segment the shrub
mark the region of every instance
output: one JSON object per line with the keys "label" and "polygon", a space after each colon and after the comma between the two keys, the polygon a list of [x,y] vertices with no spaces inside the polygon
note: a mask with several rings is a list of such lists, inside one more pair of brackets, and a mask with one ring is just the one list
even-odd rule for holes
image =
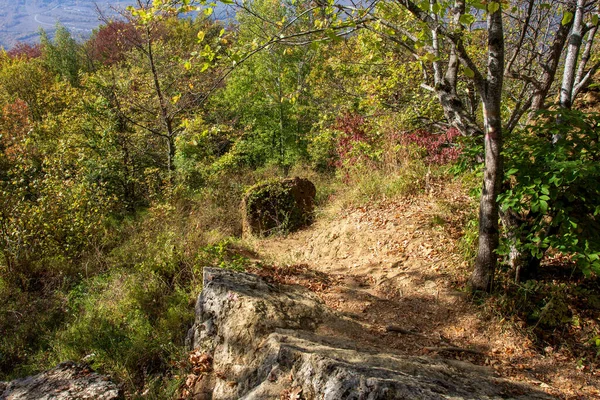
{"label": "shrub", "polygon": [[325,128],[318,133],[311,136],[308,146],[308,152],[312,167],[319,172],[324,173],[333,171],[339,161],[339,157],[336,148],[336,132],[330,128]]}
{"label": "shrub", "polygon": [[537,125],[530,126],[512,135],[506,146],[505,155],[507,189],[499,198],[502,210],[514,212],[521,222],[517,228],[516,243],[510,243],[540,259],[550,247],[572,256],[585,274],[600,273],[600,198],[600,115],[562,110],[543,114]]}
{"label": "shrub", "polygon": [[35,292],[22,291],[7,282],[0,277],[0,380],[7,380],[17,377],[36,373],[40,366],[32,362],[31,356],[47,348],[48,340],[52,334],[66,319],[65,305],[66,301],[65,296],[58,292],[47,292],[42,295]]}
{"label": "shrub", "polygon": [[193,308],[189,307],[191,295],[182,287],[171,287],[158,274],[146,273],[128,274],[121,272],[98,277],[88,282],[82,282],[69,293],[68,309],[73,317],[70,323],[57,333],[50,344],[53,361],[78,360],[86,356],[95,366],[103,371],[115,374],[138,387],[144,387],[146,379],[154,373],[169,371],[171,360],[176,360],[183,348],[185,333],[193,320]]}
{"label": "shrub", "polygon": [[243,271],[251,264],[249,258],[242,254],[244,252],[231,237],[217,242],[219,243],[207,245],[201,248],[197,257],[197,265],[206,266],[210,265],[210,266],[239,271]]}
{"label": "shrub", "polygon": [[336,138],[336,150],[338,157],[336,164],[337,168],[354,166],[368,162],[369,160],[376,159],[377,155],[371,138],[368,132],[368,127],[365,118],[356,114],[346,114],[337,119],[333,128],[339,132]]}
{"label": "shrub", "polygon": [[456,143],[456,139],[460,136],[460,132],[455,128],[450,128],[445,132],[440,134],[436,134],[422,129],[418,129],[411,132],[402,134],[400,140],[404,145],[415,146],[423,150],[423,157],[427,163],[441,165],[456,161],[462,152]]}

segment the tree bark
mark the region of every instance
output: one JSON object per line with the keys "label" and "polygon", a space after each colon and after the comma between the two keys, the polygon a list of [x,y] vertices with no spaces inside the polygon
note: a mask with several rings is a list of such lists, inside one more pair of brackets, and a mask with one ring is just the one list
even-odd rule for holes
{"label": "tree bark", "polygon": [[578,95],[589,83],[591,78],[600,66],[600,62],[593,65],[586,73],[586,66],[590,59],[595,37],[598,30],[598,25],[591,28],[587,35],[587,38],[585,46],[575,79],[574,86],[572,93],[573,102]]}
{"label": "tree bark", "polygon": [[459,96],[446,81],[441,84],[436,86],[436,93],[448,123],[458,129],[464,136],[482,136],[483,132],[479,126],[468,112]]}
{"label": "tree bark", "polygon": [[577,4],[573,21],[573,25],[568,44],[560,95],[560,107],[563,109],[571,109],[573,100],[573,90],[577,66],[578,55],[582,44],[584,8],[587,0],[577,0]]}
{"label": "tree bark", "polygon": [[535,115],[536,112],[545,108],[545,102],[547,98],[558,68],[566,41],[567,40],[571,24],[562,25],[561,24],[552,44],[551,50],[548,61],[544,67],[544,71],[539,82],[537,84],[533,94],[531,108],[528,118],[530,122]]}
{"label": "tree bark", "polygon": [[471,289],[476,290],[491,291],[497,264],[496,250],[499,243],[499,218],[497,198],[501,190],[501,182],[503,165],[501,152],[503,143],[501,112],[501,99],[503,83],[504,61],[504,37],[501,6],[497,11],[488,15],[488,55],[487,78],[484,89],[481,94],[483,105],[483,112],[485,127],[484,143],[485,147],[485,167],[483,185],[480,203],[479,222],[479,241],[478,252],[474,270],[470,279]]}
{"label": "tree bark", "polygon": [[158,99],[158,103],[161,120],[167,133],[159,135],[165,137],[167,144],[167,168],[169,172],[169,180],[173,181],[173,173],[175,168],[174,163],[175,146],[174,145],[175,133],[172,119],[169,113],[167,102],[163,93],[159,78],[159,76],[154,58],[152,34],[149,27],[146,28],[146,36],[147,56],[152,75],[155,93]]}
{"label": "tree bark", "polygon": [[[435,91],[446,118],[449,124],[459,130],[464,136],[483,136],[483,132],[475,120],[474,116],[470,114],[457,92],[458,73],[460,64],[455,43],[449,44],[450,50],[445,73],[443,73],[440,58],[440,41],[437,29],[432,29],[432,45],[436,59],[433,63],[434,71],[434,85]],[[453,20],[456,25],[460,27],[460,16],[465,12],[465,5],[464,1],[460,0],[455,2]],[[432,12],[431,17],[437,24],[438,21],[438,15]],[[436,1],[431,0],[431,8]]]}

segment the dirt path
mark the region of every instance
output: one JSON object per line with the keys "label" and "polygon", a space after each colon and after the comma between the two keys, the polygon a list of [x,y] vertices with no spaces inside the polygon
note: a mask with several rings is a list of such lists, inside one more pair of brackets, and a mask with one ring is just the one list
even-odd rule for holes
{"label": "dirt path", "polygon": [[[543,354],[536,350],[527,337],[517,329],[482,311],[481,306],[474,305],[470,295],[457,289],[463,287],[469,272],[457,247],[468,213],[473,212],[471,201],[458,184],[450,183],[429,194],[357,208],[343,209],[332,206],[324,211],[312,227],[288,236],[258,240],[253,243],[255,250],[270,266],[257,269],[257,273],[269,275],[280,282],[301,284],[316,292],[328,305],[365,328],[359,331],[347,332],[346,336],[362,347],[413,355],[429,355],[455,358],[493,369],[500,375],[529,383],[561,398],[584,399],[600,398],[600,380],[598,376],[578,371],[572,359],[556,354]],[[459,348],[470,351],[458,351],[449,348]]]}

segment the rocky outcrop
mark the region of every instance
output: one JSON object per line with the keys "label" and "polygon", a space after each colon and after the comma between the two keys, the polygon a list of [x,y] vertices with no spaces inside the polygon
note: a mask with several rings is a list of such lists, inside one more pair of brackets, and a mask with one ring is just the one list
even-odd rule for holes
{"label": "rocky outcrop", "polygon": [[329,310],[316,296],[304,288],[270,283],[254,275],[211,268],[204,268],[204,287],[196,305],[196,321],[188,336],[189,344],[193,346],[204,364],[189,388],[191,398],[220,400],[231,399],[394,399],[547,399],[546,395],[495,377],[485,368],[462,362],[421,357],[406,357],[357,349],[356,345],[335,334],[336,329],[343,332],[350,323]]}
{"label": "rocky outcrop", "polygon": [[91,371],[87,365],[70,362],[60,364],[53,369],[36,375],[8,382],[0,382],[0,400],[81,400],[85,399],[110,400],[122,398],[119,388],[106,377]]}
{"label": "rocky outcrop", "polygon": [[297,177],[266,182],[251,187],[243,197],[241,206],[242,216],[242,226],[244,234],[248,234],[262,236],[271,234],[275,232],[291,232],[306,226],[312,222],[316,189],[313,183],[306,179]]}

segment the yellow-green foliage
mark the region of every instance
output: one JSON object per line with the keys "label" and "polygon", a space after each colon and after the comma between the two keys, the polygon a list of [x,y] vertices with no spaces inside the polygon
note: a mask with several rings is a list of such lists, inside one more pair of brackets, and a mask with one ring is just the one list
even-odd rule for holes
{"label": "yellow-green foliage", "polygon": [[39,366],[31,361],[31,356],[37,352],[45,344],[47,339],[52,333],[65,319],[64,306],[66,302],[66,296],[59,292],[50,292],[41,298],[37,292],[27,292],[15,287],[0,276],[0,379],[4,380],[29,374],[38,370]]}
{"label": "yellow-green foliage", "polygon": [[347,191],[345,195],[349,203],[360,204],[407,195],[414,194],[424,189],[426,180],[427,166],[417,161],[408,164],[406,169],[399,169],[391,173],[381,169],[362,170],[358,170],[349,178],[352,183]]}
{"label": "yellow-green foliage", "polygon": [[169,362],[176,360],[183,352],[183,344],[185,333],[193,320],[193,309],[190,305],[193,295],[190,287],[173,286],[164,281],[159,273],[145,272],[132,273],[124,271],[119,271],[83,282],[70,291],[68,305],[72,320],[59,330],[50,343],[51,358],[52,363],[65,360],[77,360],[87,356],[97,368],[113,374],[138,387],[143,387],[149,375],[169,369]]}

